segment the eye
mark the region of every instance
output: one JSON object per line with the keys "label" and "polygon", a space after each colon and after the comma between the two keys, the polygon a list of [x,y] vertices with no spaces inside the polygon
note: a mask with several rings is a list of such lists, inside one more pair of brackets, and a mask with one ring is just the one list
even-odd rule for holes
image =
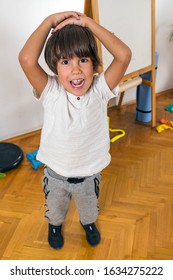
{"label": "eye", "polygon": [[62,62],[60,62],[64,65],[67,65],[69,63],[68,59],[62,59]]}
{"label": "eye", "polygon": [[81,63],[85,63],[89,61],[88,60],[87,58],[81,58],[80,62],[81,60]]}

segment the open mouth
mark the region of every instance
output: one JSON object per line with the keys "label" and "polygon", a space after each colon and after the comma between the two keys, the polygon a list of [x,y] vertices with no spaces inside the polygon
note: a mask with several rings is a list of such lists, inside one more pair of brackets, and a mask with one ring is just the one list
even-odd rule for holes
{"label": "open mouth", "polygon": [[76,79],[71,81],[70,82],[71,86],[74,88],[81,88],[83,86],[85,81],[83,80],[85,79]]}

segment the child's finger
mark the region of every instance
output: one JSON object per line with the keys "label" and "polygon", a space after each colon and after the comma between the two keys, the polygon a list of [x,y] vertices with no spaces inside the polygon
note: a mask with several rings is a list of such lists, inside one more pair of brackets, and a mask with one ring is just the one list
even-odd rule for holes
{"label": "child's finger", "polygon": [[69,24],[73,25],[74,24],[79,24],[79,22],[77,22],[81,19],[79,18],[71,17],[69,18],[64,20],[60,23],[54,28],[53,32],[55,32],[61,29],[65,26]]}

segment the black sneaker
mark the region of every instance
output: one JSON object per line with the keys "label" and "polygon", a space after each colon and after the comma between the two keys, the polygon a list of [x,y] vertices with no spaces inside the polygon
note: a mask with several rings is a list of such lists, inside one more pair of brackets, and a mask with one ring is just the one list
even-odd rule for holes
{"label": "black sneaker", "polygon": [[86,233],[86,239],[91,246],[95,246],[100,243],[101,238],[100,235],[100,234],[94,223],[90,223],[92,224],[83,225],[81,224],[84,229]]}
{"label": "black sneaker", "polygon": [[51,247],[55,249],[59,249],[63,247],[64,243],[64,240],[62,235],[61,232],[62,225],[58,226],[56,226],[49,224],[48,235],[48,241]]}

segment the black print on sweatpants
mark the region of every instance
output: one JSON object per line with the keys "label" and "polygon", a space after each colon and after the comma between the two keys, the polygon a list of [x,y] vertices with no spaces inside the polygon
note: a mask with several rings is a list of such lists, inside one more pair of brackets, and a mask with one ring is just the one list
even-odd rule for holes
{"label": "black print on sweatpants", "polygon": [[95,192],[98,200],[99,194],[99,185],[100,183],[98,179],[96,178],[94,178],[95,190]]}
{"label": "black print on sweatpants", "polygon": [[45,196],[45,199],[47,199],[48,195],[50,191],[50,189],[48,192],[46,188],[48,184],[48,178],[45,176],[43,180],[43,188]]}

